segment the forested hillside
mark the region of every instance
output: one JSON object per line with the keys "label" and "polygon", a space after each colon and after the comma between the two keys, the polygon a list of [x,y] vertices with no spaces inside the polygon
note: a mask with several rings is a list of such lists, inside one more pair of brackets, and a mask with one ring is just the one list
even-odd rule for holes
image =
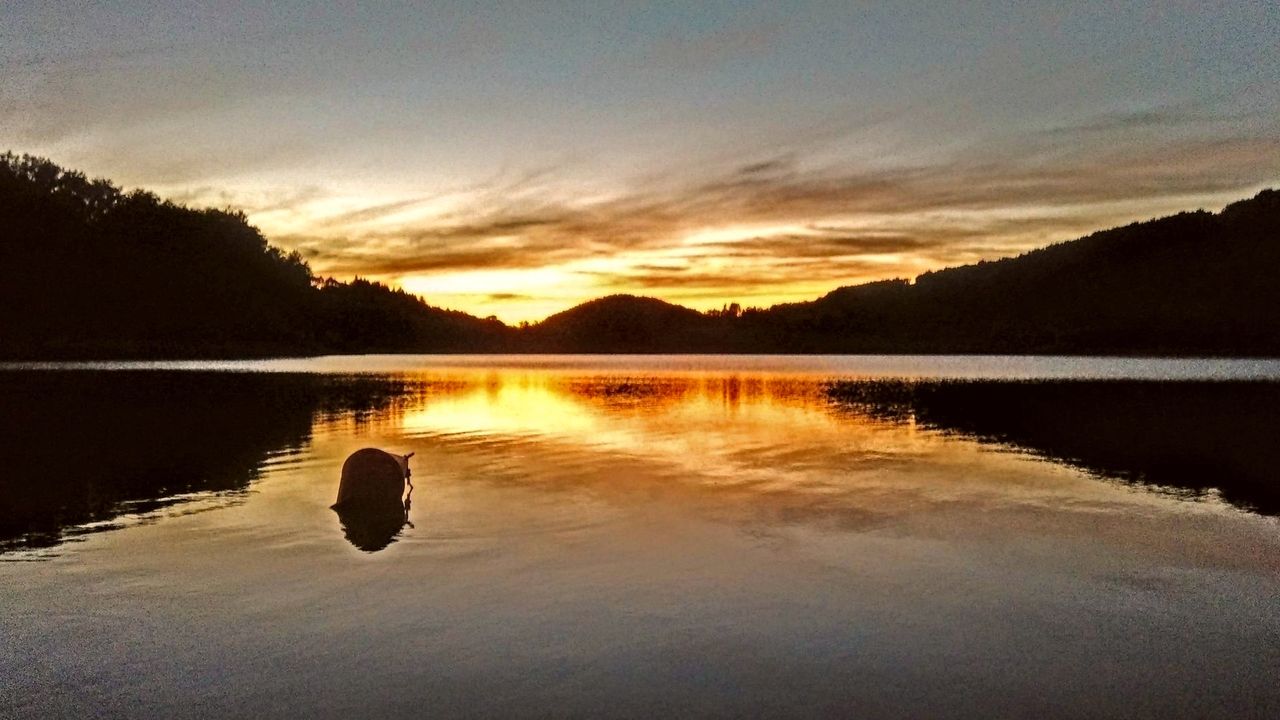
{"label": "forested hillside", "polygon": [[1216,213],[1196,211],[1113,229],[1005,259],[835,290],[816,301],[704,314],[652,298],[616,295],[591,301],[521,329],[428,305],[420,298],[360,278],[348,283],[316,277],[301,256],[276,249],[238,211],[184,208],[143,191],[128,192],[36,157],[0,155],[0,357],[13,358],[235,357],[333,353],[408,352],[547,352],[942,353],[1222,355],[1280,356],[1280,192],[1268,190]]}
{"label": "forested hillside", "polygon": [[1280,355],[1280,287],[1273,278],[1280,269],[1280,192],[1265,191],[1251,199],[1234,203],[1218,214],[1197,211],[1111,229],[1007,259],[925,273],[912,282],[892,281],[838,289],[814,302],[779,307],[744,316],[748,343],[773,342],[802,351],[838,352],[1192,354]]}

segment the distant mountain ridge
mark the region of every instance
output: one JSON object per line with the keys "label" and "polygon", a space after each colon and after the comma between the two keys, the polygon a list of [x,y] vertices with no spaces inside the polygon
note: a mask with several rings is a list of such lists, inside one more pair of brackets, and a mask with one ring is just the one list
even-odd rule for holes
{"label": "distant mountain ridge", "polygon": [[652,353],[702,351],[713,349],[717,338],[712,332],[707,316],[697,311],[654,298],[620,294],[592,300],[551,316],[525,330],[526,348],[545,352],[618,353]]}
{"label": "distant mountain ridge", "polygon": [[228,357],[386,352],[737,353],[907,353],[1197,355],[1280,356],[1280,192],[1268,189],[1217,212],[1195,211],[1107,230],[1012,257],[926,273],[912,281],[896,279],[838,288],[813,301],[705,314],[653,298],[618,294],[590,301],[522,328],[430,306],[419,298],[363,279],[342,282],[316,277],[301,257],[271,247],[241,212],[180,207],[143,191],[128,192],[39,158],[5,154],[0,163],[0,358],[20,359],[167,357]]}

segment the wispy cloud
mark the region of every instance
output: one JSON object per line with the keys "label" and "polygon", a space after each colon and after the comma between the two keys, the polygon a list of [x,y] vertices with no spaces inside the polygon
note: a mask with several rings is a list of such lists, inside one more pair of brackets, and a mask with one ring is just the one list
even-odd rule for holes
{"label": "wispy cloud", "polygon": [[770,18],[735,23],[700,32],[685,31],[659,38],[644,56],[642,63],[661,69],[685,73],[703,71],[725,63],[761,56],[774,49],[784,33],[784,21]]}
{"label": "wispy cloud", "polygon": [[[1042,144],[1021,156],[986,162],[982,151],[933,166],[863,171],[842,167],[802,170],[793,162],[775,159],[744,164],[718,176],[663,192],[637,191],[599,200],[531,196],[458,208],[447,217],[369,232],[356,231],[353,225],[397,213],[419,201],[387,203],[326,219],[323,227],[334,232],[351,225],[351,234],[280,237],[281,242],[302,248],[321,271],[343,274],[398,275],[439,272],[541,267],[620,257],[634,257],[632,264],[616,270],[619,281],[635,281],[640,288],[706,284],[713,278],[695,268],[729,260],[757,261],[772,267],[742,278],[743,282],[783,283],[816,274],[836,280],[875,269],[885,273],[909,272],[919,264],[893,267],[867,256],[907,256],[934,265],[1017,251],[1063,234],[1090,230],[1121,215],[1135,202],[1209,195],[1248,188],[1280,178],[1280,137],[1238,136],[1102,150],[1055,146],[1051,154]],[[688,239],[702,230],[741,227],[736,236],[689,245]],[[753,226],[794,226],[798,231],[752,234]]]}

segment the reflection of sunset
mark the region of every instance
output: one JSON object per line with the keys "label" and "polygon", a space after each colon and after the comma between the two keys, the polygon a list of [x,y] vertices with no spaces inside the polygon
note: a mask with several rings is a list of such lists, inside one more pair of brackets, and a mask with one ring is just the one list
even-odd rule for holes
{"label": "reflection of sunset", "polygon": [[[437,707],[450,690],[493,675],[534,696],[520,707],[563,707],[564,697],[536,694],[544,687],[604,688],[602,701],[574,707],[592,718],[617,696],[684,671],[683,656],[746,689],[784,670],[764,691],[790,700],[797,676],[829,689],[832,676],[862,677],[864,656],[884,657],[882,677],[898,677],[903,657],[932,677],[1017,656],[1087,680],[1100,653],[1113,652],[1105,667],[1122,669],[1159,640],[1158,667],[1179,651],[1196,674],[1200,646],[1271,682],[1255,660],[1272,651],[1270,602],[1280,570],[1273,483],[1226,483],[1228,469],[1259,468],[1250,478],[1273,478],[1280,389],[1275,383],[1164,383],[1157,399],[1149,381],[1068,382],[884,380],[923,369],[913,362],[835,364],[820,358],[388,358],[367,357],[215,364],[222,372],[41,372],[34,392],[9,392],[26,445],[48,448],[75,470],[38,518],[62,539],[38,562],[0,563],[13,628],[3,650],[20,657],[85,658],[95,686],[121,688],[120,713],[164,686],[176,717],[192,706],[191,673],[225,680],[237,700],[248,689],[275,710],[356,713],[408,688],[423,690],[412,707]],[[1212,493],[1176,494],[1113,474],[1062,464],[1078,457],[1120,473],[1151,469],[1105,413],[1146,418],[1129,428],[1220,457]],[[412,457],[412,507],[388,505],[374,514],[331,509],[348,458],[366,447]],[[18,690],[37,703],[50,696],[43,674]],[[878,379],[825,386],[832,375],[855,376],[857,368]],[[93,505],[121,477],[120,503]],[[965,373],[965,362],[921,361],[937,370]],[[1093,361],[1093,374],[1124,369],[1124,362]],[[651,705],[659,715],[672,696],[663,686]],[[40,477],[49,465],[34,462],[16,477]],[[1021,449],[991,441],[1001,434],[1020,438]],[[35,715],[93,715],[90,707]],[[1038,407],[1047,424],[1024,422]],[[1150,682],[1149,664],[1132,685]]]}
{"label": "reflection of sunset", "polygon": [[[656,491],[718,516],[746,511],[755,523],[760,513],[780,518],[858,525],[878,522],[873,518],[958,503],[1010,508],[1068,499],[1081,506],[1154,502],[1154,498],[1013,455],[993,453],[983,445],[918,428],[910,418],[893,422],[845,411],[835,413],[817,378],[774,373],[714,373],[618,374],[520,368],[476,370],[457,368],[423,376],[425,392],[381,430],[424,457],[446,452],[454,464],[474,454],[494,478],[509,476],[520,485],[593,489],[605,496]],[[507,459],[495,465],[494,453]]]}
{"label": "reflection of sunset", "polygon": [[423,432],[439,433],[518,434],[564,435],[579,434],[591,438],[598,429],[598,419],[586,408],[551,390],[543,380],[503,376],[491,387],[471,387],[461,393],[434,397],[423,406],[407,411],[400,421],[404,432],[410,435]]}

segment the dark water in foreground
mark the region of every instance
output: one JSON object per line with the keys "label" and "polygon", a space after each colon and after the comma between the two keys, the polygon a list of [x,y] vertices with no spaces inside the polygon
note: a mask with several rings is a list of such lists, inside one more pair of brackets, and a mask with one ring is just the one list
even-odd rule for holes
{"label": "dark water in foreground", "polygon": [[[0,376],[0,716],[651,716],[655,715],[933,717],[1280,717],[1280,362],[1023,358],[493,357],[451,358],[373,357],[261,362],[7,368]],[[415,487],[407,514],[341,517],[330,509],[344,457],[370,445],[414,456]]]}

